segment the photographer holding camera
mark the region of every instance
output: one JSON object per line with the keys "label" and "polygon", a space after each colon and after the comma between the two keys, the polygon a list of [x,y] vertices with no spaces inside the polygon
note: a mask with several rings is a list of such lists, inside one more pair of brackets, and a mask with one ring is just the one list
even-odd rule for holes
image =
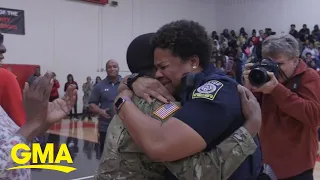
{"label": "photographer holding camera", "polygon": [[320,116],[320,77],[316,71],[308,67],[299,57],[299,45],[296,39],[290,35],[284,35],[280,36],[270,36],[262,43],[262,55],[265,59],[256,64],[247,64],[244,73],[244,85],[255,93],[261,105],[262,113],[262,124],[260,132],[261,144],[265,163],[269,164],[273,169],[278,179],[295,180],[313,180],[313,170],[316,160],[318,145],[317,129],[319,124]]}

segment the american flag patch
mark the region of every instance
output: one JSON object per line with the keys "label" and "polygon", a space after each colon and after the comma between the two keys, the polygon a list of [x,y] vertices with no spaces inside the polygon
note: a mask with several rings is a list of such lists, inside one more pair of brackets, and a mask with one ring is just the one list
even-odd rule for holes
{"label": "american flag patch", "polygon": [[169,103],[171,104],[165,104],[161,106],[156,110],[153,113],[154,115],[163,120],[164,119],[168,118],[171,115],[179,109],[179,106],[173,103]]}

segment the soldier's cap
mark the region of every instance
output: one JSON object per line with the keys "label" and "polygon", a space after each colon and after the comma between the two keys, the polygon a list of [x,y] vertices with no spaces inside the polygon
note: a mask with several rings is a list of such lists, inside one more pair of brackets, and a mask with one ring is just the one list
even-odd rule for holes
{"label": "soldier's cap", "polygon": [[149,33],[138,36],[134,39],[130,44],[127,50],[126,59],[127,59],[127,63],[129,70],[133,73],[137,73],[148,70],[152,69],[154,66],[154,49],[151,43],[152,39],[155,35],[155,33]]}

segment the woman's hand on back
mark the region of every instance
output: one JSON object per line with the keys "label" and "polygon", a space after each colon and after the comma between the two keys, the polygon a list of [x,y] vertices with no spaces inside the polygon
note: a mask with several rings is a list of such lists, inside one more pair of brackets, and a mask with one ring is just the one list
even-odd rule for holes
{"label": "woman's hand on back", "polygon": [[244,116],[246,120],[246,122],[245,126],[251,135],[254,135],[259,132],[261,126],[262,116],[261,109],[259,104],[257,100],[251,91],[245,87],[240,85],[238,85],[238,90],[240,95],[241,101],[242,111]]}
{"label": "woman's hand on back", "polygon": [[139,97],[143,98],[144,99],[149,103],[153,102],[152,101],[151,97],[155,98],[164,103],[167,103],[171,101],[174,101],[174,98],[164,86],[157,80],[152,78],[144,77],[139,77],[132,85],[134,93]]}

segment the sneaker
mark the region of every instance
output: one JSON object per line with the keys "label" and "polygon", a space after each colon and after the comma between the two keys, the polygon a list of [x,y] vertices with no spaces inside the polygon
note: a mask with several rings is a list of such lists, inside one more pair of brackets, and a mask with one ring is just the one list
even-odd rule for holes
{"label": "sneaker", "polygon": [[71,119],[75,121],[79,120],[77,117],[75,117],[73,118]]}
{"label": "sneaker", "polygon": [[70,148],[74,147],[74,142],[72,140],[68,145],[69,149]]}

